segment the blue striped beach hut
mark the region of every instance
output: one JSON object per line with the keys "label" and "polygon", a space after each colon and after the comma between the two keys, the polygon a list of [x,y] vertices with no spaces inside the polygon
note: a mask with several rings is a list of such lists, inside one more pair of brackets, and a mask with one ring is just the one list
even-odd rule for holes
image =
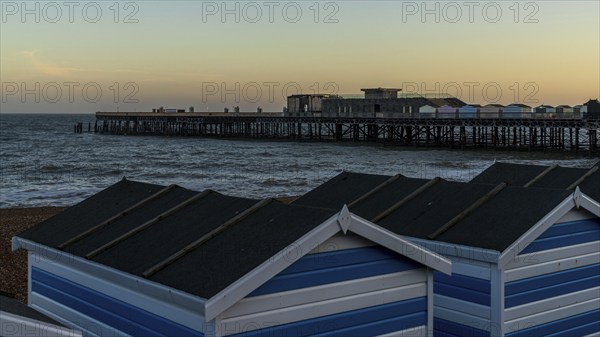
{"label": "blue striped beach hut", "polygon": [[[449,182],[438,178],[430,180],[413,179],[400,176],[386,176],[342,173],[294,202],[306,206],[319,204],[334,209],[341,204],[347,204],[350,211],[388,230],[449,258],[453,264],[452,276],[434,272],[434,336],[597,336],[600,332],[600,200],[598,168],[587,169],[549,170],[543,176],[539,170],[531,179],[497,166],[498,171],[505,175],[498,181],[493,179],[468,183]],[[505,181],[513,175],[520,178],[523,184]]]}
{"label": "blue striped beach hut", "polygon": [[466,119],[479,118],[480,108],[481,110],[481,105],[477,104],[471,104],[460,107],[458,110],[459,118],[464,119]]}
{"label": "blue striped beach hut", "polygon": [[427,336],[433,329],[433,272],[450,275],[452,266],[449,260],[353,214],[345,207],[335,210],[284,204],[274,200],[255,200],[226,196],[212,191],[196,192],[176,186],[161,186],[124,180],[13,238],[13,250],[21,248],[28,250],[29,306],[68,326],[82,331],[85,336]]}

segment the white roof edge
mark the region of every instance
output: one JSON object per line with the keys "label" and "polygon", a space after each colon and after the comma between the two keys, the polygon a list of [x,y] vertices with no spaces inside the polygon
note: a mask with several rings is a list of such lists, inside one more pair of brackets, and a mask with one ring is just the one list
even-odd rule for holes
{"label": "white roof edge", "polygon": [[501,268],[517,255],[546,230],[568,212],[574,208],[582,208],[599,217],[600,217],[600,203],[581,192],[581,191],[578,187],[573,193],[566,198],[518,239],[505,250],[502,252],[498,262],[499,267]]}
{"label": "white roof edge", "polygon": [[583,193],[581,193],[579,197],[579,204],[580,206],[598,217],[600,217],[600,201],[598,201],[590,197]]}
{"label": "white roof edge", "polygon": [[352,222],[349,228],[352,232],[381,245],[406,257],[450,276],[452,272],[452,262],[447,258],[430,250],[386,229],[356,215],[351,213],[352,218]]}
{"label": "white roof edge", "polygon": [[14,252],[19,249],[24,248],[21,242],[22,239],[17,236],[13,236],[11,240],[11,248],[12,252]]}
{"label": "white roof edge", "polygon": [[[103,277],[125,288],[142,293],[142,294],[159,299],[169,298],[172,303],[183,307],[189,310],[198,310],[199,314],[203,315],[203,304],[207,301],[205,299],[151,280],[140,277],[81,257],[15,236],[12,240],[13,250],[22,248],[27,250],[47,257],[57,262],[73,263],[77,264],[79,268],[85,269],[85,272],[93,272],[95,277]],[[126,284],[128,280],[132,284]]]}

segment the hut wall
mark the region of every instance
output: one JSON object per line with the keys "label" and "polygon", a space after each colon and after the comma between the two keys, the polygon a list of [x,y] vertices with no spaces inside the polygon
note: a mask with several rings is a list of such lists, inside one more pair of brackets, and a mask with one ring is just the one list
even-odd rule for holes
{"label": "hut wall", "polygon": [[576,336],[582,336],[600,332],[600,252],[600,220],[588,212],[573,210],[548,229],[505,266],[503,271],[504,285],[504,331],[506,336],[525,336],[557,334]]}
{"label": "hut wall", "polygon": [[479,113],[479,108],[471,106],[464,106],[458,109],[459,117],[460,118],[466,118],[464,119],[473,118],[477,118]]}
{"label": "hut wall", "polygon": [[[430,279],[432,274],[427,268],[403,256],[379,246],[373,246],[358,238],[338,236],[321,246],[328,248],[324,252],[320,247],[299,259],[289,267],[219,316],[215,322],[219,336],[303,336],[324,333],[328,335],[353,336],[393,335],[398,336],[426,336],[428,323],[432,320],[431,307],[432,296],[428,296],[432,291]],[[290,259],[296,254],[290,250]]]}
{"label": "hut wall", "polygon": [[[202,316],[188,309],[169,303],[169,298],[163,301],[156,297],[143,294],[110,279],[93,275],[72,257],[66,257],[63,253],[60,259],[44,254],[29,252],[29,306],[68,326],[75,327],[83,331],[84,336],[163,336],[167,335],[188,336],[205,336],[201,331],[205,326]],[[137,288],[143,288],[143,285],[138,283]]]}
{"label": "hut wall", "polygon": [[485,106],[487,107],[482,107],[480,110],[480,118],[499,118],[501,113],[501,108],[492,106]]}
{"label": "hut wall", "polygon": [[491,292],[492,264],[478,261],[451,257],[453,265],[453,272],[451,277],[438,272],[434,272],[434,336],[456,337],[463,336],[490,336],[492,313],[491,306],[492,296]]}
{"label": "hut wall", "polygon": [[456,118],[458,109],[454,107],[447,106],[443,106],[439,108],[438,109],[438,116],[439,118],[452,119]]}

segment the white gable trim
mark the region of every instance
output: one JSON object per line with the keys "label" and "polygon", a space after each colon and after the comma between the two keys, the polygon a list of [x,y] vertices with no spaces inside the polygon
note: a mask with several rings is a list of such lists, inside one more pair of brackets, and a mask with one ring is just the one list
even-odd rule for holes
{"label": "white gable trim", "polygon": [[452,264],[450,260],[440,255],[409,241],[401,236],[396,234],[366,220],[356,215],[352,214],[352,221],[349,230],[355,233],[379,244],[391,250],[433,269],[451,276],[452,268]]}
{"label": "white gable trim", "polygon": [[[450,260],[410,242],[403,238],[349,212],[345,205],[342,210],[284,249],[268,260],[263,263],[205,302],[205,315],[207,322],[212,320],[266,282],[281,272],[315,248],[341,231],[345,232],[349,231],[361,236],[424,265],[450,275],[452,266]],[[289,255],[293,249],[293,260]]]}
{"label": "white gable trim", "polygon": [[589,211],[591,213],[598,217],[600,217],[600,201],[597,201],[584,194],[580,192],[580,194],[578,197],[578,204],[579,204],[578,208],[582,208]]}
{"label": "white gable trim", "polygon": [[498,263],[499,267],[502,268],[509,262],[515,258],[518,254],[536,239],[551,226],[559,220],[566,214],[575,207],[579,208],[583,208],[600,218],[600,204],[596,201],[582,193],[578,188],[574,193],[569,196],[531,228],[512,244],[501,254]]}

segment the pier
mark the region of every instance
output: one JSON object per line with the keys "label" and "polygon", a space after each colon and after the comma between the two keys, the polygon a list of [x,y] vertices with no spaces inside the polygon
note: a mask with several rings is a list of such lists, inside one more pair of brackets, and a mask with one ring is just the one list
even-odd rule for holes
{"label": "pier", "polygon": [[119,135],[150,135],[180,137],[202,137],[281,140],[316,142],[364,142],[379,143],[390,146],[435,147],[458,149],[479,149],[532,151],[577,152],[593,154],[599,153],[598,130],[600,126],[600,119],[511,119],[507,118],[487,119],[398,118],[316,117],[283,117],[275,113],[250,114],[204,113],[97,112],[94,129],[96,133]]}

